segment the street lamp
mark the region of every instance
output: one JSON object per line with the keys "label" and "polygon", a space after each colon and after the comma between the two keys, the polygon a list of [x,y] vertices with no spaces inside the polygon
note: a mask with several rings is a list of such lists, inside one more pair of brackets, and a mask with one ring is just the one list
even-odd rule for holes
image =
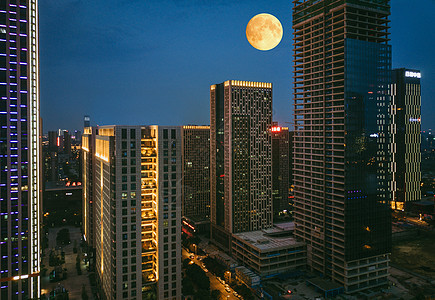
{"label": "street lamp", "polygon": [[231,272],[230,271],[226,271],[225,273],[225,277],[227,277],[227,280],[230,284],[231,280]]}

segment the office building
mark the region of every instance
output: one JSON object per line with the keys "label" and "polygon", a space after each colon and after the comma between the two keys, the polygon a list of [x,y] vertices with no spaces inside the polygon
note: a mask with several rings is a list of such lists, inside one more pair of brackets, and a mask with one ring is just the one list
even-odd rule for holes
{"label": "office building", "polygon": [[58,139],[59,139],[56,131],[48,131],[48,151],[51,152],[58,152],[58,147],[59,142]]}
{"label": "office building", "polygon": [[391,247],[391,216],[389,204],[391,194],[389,188],[391,179],[390,162],[389,116],[391,71],[391,48],[389,44],[389,31],[390,0],[293,0],[294,58],[294,118],[295,122],[293,175],[295,188],[294,213],[296,228],[295,235],[307,243],[307,262],[311,270],[341,284],[347,292],[351,293],[379,286],[388,285],[388,270]]}
{"label": "office building", "polygon": [[57,147],[58,140],[57,131],[48,131],[48,145],[44,145],[42,148],[44,167],[43,169],[44,173],[44,177],[46,181],[50,181],[54,182],[58,181],[59,177],[58,154],[58,145]]}
{"label": "office building", "polygon": [[267,229],[233,234],[232,245],[232,257],[262,278],[269,278],[282,273],[293,272],[298,269],[305,269],[307,261],[306,244],[295,239],[293,235],[294,227],[294,223],[283,223]]}
{"label": "office building", "polygon": [[182,183],[183,191],[182,189],[183,212],[184,222],[188,223],[188,230],[193,227],[194,232],[209,230],[210,216],[210,126],[196,126],[190,125],[182,127],[182,164],[183,170]]}
{"label": "office building", "polygon": [[103,126],[98,128],[98,132],[95,137],[95,179],[94,183],[95,237],[95,256],[97,276],[101,294],[105,299],[140,299],[144,293],[156,293],[157,299],[181,299],[181,284],[178,280],[181,276],[181,133],[180,127],[149,126]]}
{"label": "office building", "polygon": [[420,84],[421,72],[417,70],[411,70],[402,68],[393,70],[392,75],[392,87],[391,85],[392,99],[390,108],[391,118],[391,132],[392,166],[393,174],[391,190],[392,190],[392,195],[391,208],[398,210],[404,210],[408,203],[421,200],[420,182],[421,182],[421,113],[421,89]]}
{"label": "office building", "polygon": [[272,144],[270,130],[272,126],[272,84],[257,82],[230,80],[210,87],[211,117],[210,129],[211,163],[211,240],[224,249],[230,251],[231,245],[231,234],[236,233],[259,230],[272,227]]}
{"label": "office building", "polygon": [[0,141],[0,219],[1,283],[0,299],[19,299],[40,298],[40,193],[42,188],[40,180],[41,173],[40,154],[40,139],[41,133],[39,111],[39,78],[38,25],[38,4],[36,0],[21,1],[13,0],[0,1]]}
{"label": "office building", "polygon": [[248,287],[254,287],[258,286],[261,282],[260,277],[253,272],[247,268],[243,266],[240,266],[235,268],[236,279],[241,282],[242,282]]}
{"label": "office building", "polygon": [[289,200],[290,210],[291,214],[293,212],[294,196],[294,192],[293,173],[293,164],[294,140],[294,131],[289,131]]}
{"label": "office building", "polygon": [[90,127],[91,126],[90,123],[90,116],[86,115],[84,117],[84,128]]}
{"label": "office building", "polygon": [[289,129],[286,127],[280,127],[275,121],[271,129],[272,141],[272,186],[273,208],[274,216],[285,210],[289,210],[289,190],[290,186],[289,181],[290,170],[289,165]]}
{"label": "office building", "polygon": [[64,130],[63,133],[63,153],[69,156],[70,158],[71,154],[71,136],[67,130]]}
{"label": "office building", "polygon": [[79,130],[75,130],[74,133],[74,143],[73,143],[76,147],[76,145],[80,145],[82,136],[82,132]]}

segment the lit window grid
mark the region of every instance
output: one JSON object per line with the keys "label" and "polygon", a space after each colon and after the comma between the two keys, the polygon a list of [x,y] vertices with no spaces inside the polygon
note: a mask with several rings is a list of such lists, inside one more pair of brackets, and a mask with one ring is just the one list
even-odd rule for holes
{"label": "lit window grid", "polygon": [[[11,190],[10,201],[18,201],[18,204],[29,201],[29,218],[30,216],[28,247],[30,254],[28,258],[30,267],[30,274],[24,274],[12,277],[16,280],[26,280],[30,277],[30,283],[25,285],[30,286],[31,297],[36,297],[40,294],[39,281],[39,218],[40,214],[39,207],[40,188],[38,179],[40,170],[39,159],[39,100],[38,77],[38,45],[37,36],[38,32],[37,23],[37,1],[30,1],[26,16],[30,18],[30,22],[12,17],[17,14],[17,10],[27,10],[27,5],[17,5],[10,3],[10,11],[0,11],[0,13],[10,14],[6,24],[0,25],[3,34],[9,32],[9,39],[0,38],[0,42],[9,44],[7,52],[0,55],[9,57],[9,69],[4,66],[0,66],[0,71],[17,72],[16,76],[9,75],[6,82],[1,82],[0,85],[6,86],[7,94],[1,100],[10,102],[21,101],[21,105],[13,104],[8,105],[6,111],[0,113],[8,115],[7,122],[8,126],[2,129],[8,129],[7,142],[10,143],[7,156],[11,167],[5,170],[9,174]],[[31,53],[26,55],[30,61],[28,66],[26,61],[21,61],[21,57],[10,53],[10,51],[27,52],[27,46],[17,49],[20,42],[16,36],[24,37],[26,41],[32,44]],[[29,126],[29,146],[21,146],[21,132],[19,131],[22,126]],[[17,30],[17,24],[27,23],[29,36],[24,33],[17,34],[12,32]],[[18,150],[29,152],[29,162],[21,161]],[[20,218],[21,209],[9,212],[18,216],[15,221],[29,220],[23,216]],[[32,78],[28,80],[27,76],[17,76],[24,66]],[[19,190],[24,191],[30,190],[28,201],[22,199]],[[20,165],[29,165],[27,175],[21,175]],[[24,84],[30,84],[29,92],[22,90]],[[22,230],[21,235],[24,235],[24,228],[15,227],[12,232]],[[21,115],[19,111],[26,110],[27,104],[29,108],[26,115]],[[27,184],[20,186],[21,178],[26,180]],[[15,273],[20,271],[18,269],[8,271]],[[18,281],[19,288],[22,289],[20,281]],[[21,290],[22,295],[26,292]],[[5,188],[5,184],[0,187]]]}

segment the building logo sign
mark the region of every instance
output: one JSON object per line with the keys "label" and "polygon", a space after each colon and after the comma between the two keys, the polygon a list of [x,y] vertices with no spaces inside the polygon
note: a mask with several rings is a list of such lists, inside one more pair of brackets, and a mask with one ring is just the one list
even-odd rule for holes
{"label": "building logo sign", "polygon": [[421,122],[421,118],[410,118],[409,121],[412,122]]}
{"label": "building logo sign", "polygon": [[405,77],[412,78],[421,78],[421,73],[419,72],[406,71],[405,73]]}

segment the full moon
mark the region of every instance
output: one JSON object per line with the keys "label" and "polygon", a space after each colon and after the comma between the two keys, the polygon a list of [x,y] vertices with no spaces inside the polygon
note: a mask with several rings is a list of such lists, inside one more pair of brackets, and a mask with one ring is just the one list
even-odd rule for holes
{"label": "full moon", "polygon": [[283,34],[283,29],[281,24],[279,20],[274,16],[270,14],[265,13],[261,13],[253,17],[249,22],[246,28],[246,36],[249,43],[256,49],[265,51],[270,50],[276,47],[280,42],[282,38]]}

